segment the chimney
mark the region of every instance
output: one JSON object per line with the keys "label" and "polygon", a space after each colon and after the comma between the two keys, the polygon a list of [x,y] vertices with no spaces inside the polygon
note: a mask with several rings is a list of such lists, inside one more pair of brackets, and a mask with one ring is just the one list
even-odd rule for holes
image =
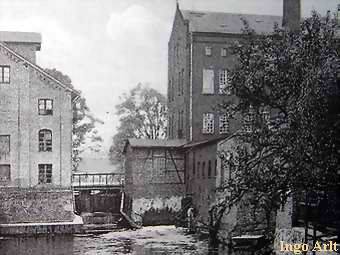
{"label": "chimney", "polygon": [[39,33],[29,32],[20,32],[4,31],[0,31],[0,42],[1,42],[5,43],[8,47],[28,60],[34,63],[36,62],[36,51],[40,51],[41,45],[41,36]]}
{"label": "chimney", "polygon": [[282,27],[289,31],[294,32],[299,30],[300,28],[301,14],[301,0],[283,0],[283,14]]}

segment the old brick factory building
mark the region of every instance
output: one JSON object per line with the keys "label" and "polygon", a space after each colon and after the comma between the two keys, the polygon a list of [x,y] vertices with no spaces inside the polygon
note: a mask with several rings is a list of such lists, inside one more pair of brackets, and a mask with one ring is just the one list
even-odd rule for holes
{"label": "old brick factory building", "polygon": [[[236,132],[249,132],[252,128],[251,115],[241,116],[236,119],[229,119],[228,115],[218,109],[218,104],[226,101],[233,102],[237,99],[229,85],[229,72],[235,64],[235,60],[228,48],[238,40],[242,39],[245,19],[256,34],[267,35],[273,32],[275,24],[282,25],[292,28],[298,24],[301,18],[301,8],[300,1],[294,0],[284,0],[283,16],[261,15],[182,10],[177,6],[168,48],[168,140],[164,141],[165,145],[179,139],[184,140],[186,144],[172,148],[183,154],[184,162],[184,181],[182,198],[190,198],[194,207],[198,210],[198,217],[201,222],[208,223],[209,217],[209,205],[215,201],[215,190],[229,177],[228,169],[222,169],[218,153],[225,148],[229,149],[234,146],[232,136]],[[131,159],[127,157],[128,164],[126,166],[127,182],[137,189],[139,177],[133,174],[139,168],[131,166]],[[232,212],[222,225],[222,228],[230,228],[243,214],[237,210]],[[151,179],[158,174],[163,170],[155,169],[144,171],[143,180]],[[159,189],[147,194],[149,200],[156,199],[160,196]],[[137,192],[130,188],[131,196],[143,197],[144,193]],[[144,141],[144,153],[153,147],[155,142],[150,142],[150,148]],[[265,118],[269,118],[271,114],[269,109],[263,112]],[[149,181],[142,184],[147,188],[153,182]],[[167,192],[163,189],[162,197],[167,196]],[[173,189],[169,188],[168,192],[172,195]]]}
{"label": "old brick factory building", "polygon": [[[1,198],[0,211],[0,233],[18,233],[29,231],[40,233],[55,231],[73,231],[72,223],[75,217],[73,210],[73,194],[71,190],[71,175],[72,163],[71,159],[72,143],[72,110],[75,99],[79,96],[78,92],[54,78],[36,64],[36,53],[41,47],[41,37],[39,33],[16,32],[0,32],[0,194]],[[59,222],[64,222],[62,228],[58,228]],[[12,228],[13,224],[19,224],[16,228]]]}

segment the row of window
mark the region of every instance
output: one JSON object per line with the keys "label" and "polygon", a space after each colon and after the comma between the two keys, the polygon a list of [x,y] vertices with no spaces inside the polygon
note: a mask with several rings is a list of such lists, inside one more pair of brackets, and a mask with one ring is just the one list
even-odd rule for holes
{"label": "row of window", "polygon": [[[51,152],[52,150],[52,131],[47,129],[43,129],[38,132],[39,150],[39,151],[43,152],[44,151]],[[0,135],[0,155],[6,155],[10,153],[10,135]]]}
{"label": "row of window", "polygon": [[[212,56],[213,54],[213,48],[210,46],[206,46],[204,50],[206,52],[204,52],[206,56]],[[228,51],[226,47],[222,48],[221,48],[220,52],[220,56],[225,57],[227,56],[227,53]]]}
{"label": "row of window", "polygon": [[[225,95],[231,95],[232,93],[231,81],[228,69],[222,69],[218,70],[218,94]],[[203,69],[202,95],[203,94],[215,94],[215,70],[213,69]],[[179,96],[184,94],[184,71],[183,68],[179,75],[178,90],[178,94]],[[170,102],[175,100],[174,99],[175,95],[174,82],[171,80],[169,80],[169,88],[168,97]]]}
{"label": "row of window", "polygon": [[[229,76],[229,71],[226,69],[221,69],[219,70],[218,71],[218,94],[231,95],[232,91],[230,75]],[[203,69],[203,77],[202,94],[215,94],[215,70],[213,69]]]}
{"label": "row of window", "polygon": [[[52,183],[52,164],[38,164],[38,184],[48,184]],[[0,182],[6,182],[10,181],[11,177],[11,166],[8,164],[0,164]]]}
{"label": "row of window", "polygon": [[[214,134],[215,130],[214,131],[215,125],[215,117],[213,113],[204,113],[203,116],[203,121],[202,133],[205,134]],[[244,115],[243,120],[243,128],[245,132],[252,132],[254,127],[255,113],[254,111],[251,107],[248,113]],[[227,114],[223,114],[219,116],[219,133],[221,134],[225,134],[229,132],[229,119]],[[262,117],[265,123],[269,123],[270,115],[270,113],[268,109],[263,109],[261,112]]]}
{"label": "row of window", "polygon": [[[216,131],[214,130],[215,126],[215,117],[213,113],[204,113],[203,116],[203,122],[202,133],[205,134],[212,134]],[[219,116],[219,133],[221,134],[225,134],[229,132],[229,121],[228,116],[227,114],[223,114]]]}
{"label": "row of window", "polygon": [[[184,72],[184,68],[183,70],[182,68],[180,72],[178,72],[178,83],[177,81],[178,86],[177,91],[178,89],[178,96],[184,95],[184,89],[185,81]],[[174,101],[175,93],[175,83],[172,78],[170,79],[169,80],[169,85],[168,98],[169,102]]]}
{"label": "row of window", "polygon": [[[207,176],[208,180],[210,178],[216,177],[217,173],[217,160],[215,160],[215,164],[213,167],[212,163],[213,164],[211,160],[205,161],[198,161],[196,167],[196,163],[194,159],[193,161],[192,174],[193,179],[194,178],[201,179],[199,178],[205,179]],[[207,173],[206,171],[207,169]]]}

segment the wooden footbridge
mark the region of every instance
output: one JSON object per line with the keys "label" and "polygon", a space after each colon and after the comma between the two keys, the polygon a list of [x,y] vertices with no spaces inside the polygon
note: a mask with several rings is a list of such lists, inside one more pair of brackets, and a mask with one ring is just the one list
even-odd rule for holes
{"label": "wooden footbridge", "polygon": [[72,176],[72,186],[74,191],[97,190],[119,190],[123,188],[124,184],[124,174],[114,173],[74,173]]}

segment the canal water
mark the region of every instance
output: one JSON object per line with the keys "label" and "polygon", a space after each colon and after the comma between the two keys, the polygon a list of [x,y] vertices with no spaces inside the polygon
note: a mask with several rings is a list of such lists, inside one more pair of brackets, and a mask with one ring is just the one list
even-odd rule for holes
{"label": "canal water", "polygon": [[144,227],[143,229],[134,231],[130,230],[120,231],[97,235],[85,235],[45,237],[25,238],[0,238],[0,254],[3,255],[98,255],[110,255],[115,254],[120,255],[125,254],[148,255],[174,254],[195,255],[205,255],[209,254],[208,249],[207,240],[201,239],[199,237],[187,234],[184,229],[176,228],[173,226],[156,226],[154,227]]}

